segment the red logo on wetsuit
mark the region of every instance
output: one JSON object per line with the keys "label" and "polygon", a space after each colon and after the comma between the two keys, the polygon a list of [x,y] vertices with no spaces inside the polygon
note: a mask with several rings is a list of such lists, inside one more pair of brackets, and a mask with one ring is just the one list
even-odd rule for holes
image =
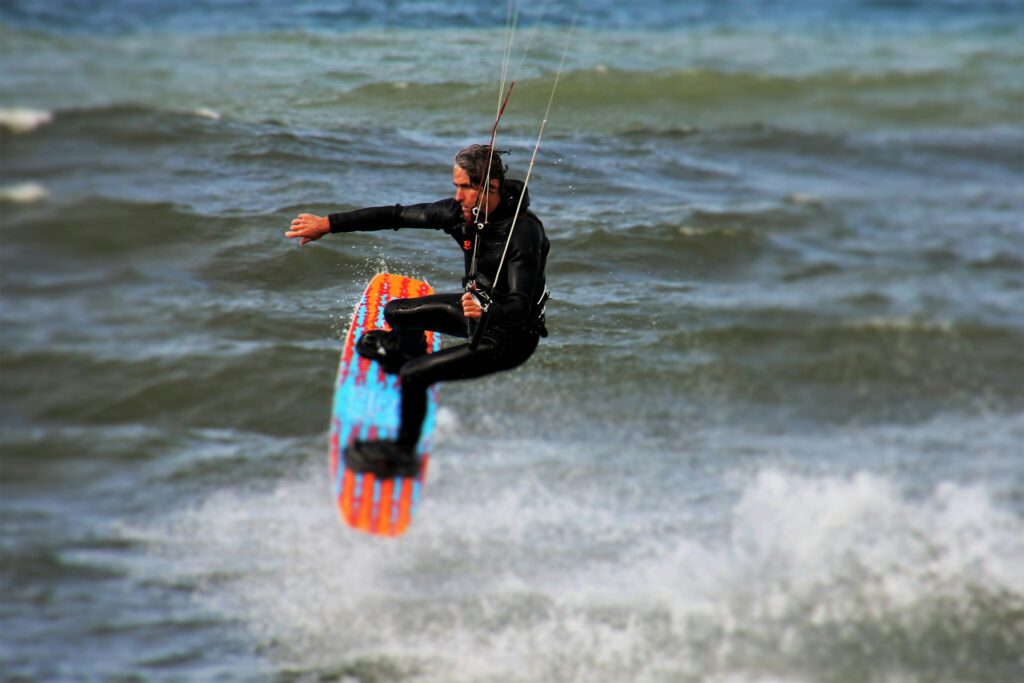
{"label": "red logo on wetsuit", "polygon": [[465,251],[469,251],[471,249],[472,245],[470,240],[465,240],[463,243],[463,247]]}

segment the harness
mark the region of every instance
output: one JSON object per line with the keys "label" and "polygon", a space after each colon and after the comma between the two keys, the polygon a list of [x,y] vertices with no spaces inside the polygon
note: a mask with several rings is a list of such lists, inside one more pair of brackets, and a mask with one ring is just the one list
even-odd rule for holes
{"label": "harness", "polygon": [[[480,306],[484,314],[480,321],[474,325],[471,321],[466,321],[471,340],[475,338],[477,345],[486,325],[487,313],[493,301],[489,292],[493,292],[493,283],[488,283],[482,275],[478,274],[474,277],[467,276],[462,279],[463,289],[472,295]],[[545,286],[540,296],[531,308],[531,314],[529,318],[523,325],[524,330],[546,338],[549,334],[546,325],[546,304],[550,297],[550,290]]]}
{"label": "harness", "polygon": [[[513,77],[507,92],[503,91],[507,72],[515,27],[518,20],[519,5],[517,1],[514,10],[510,3],[509,28],[503,61],[503,70],[498,92],[499,107],[491,133],[487,173],[484,178],[484,191],[473,213],[473,221],[477,230],[474,236],[473,252],[469,276],[464,281],[464,287],[480,304],[484,314],[470,336],[469,348],[474,350],[479,343],[488,319],[487,310],[490,305],[490,298],[479,285],[476,264],[478,236],[487,221],[486,203],[483,223],[479,216],[481,204],[485,201],[490,188],[491,165],[494,155],[494,143],[498,125],[516,81]],[[563,72],[579,14],[580,4],[578,0],[552,86],[546,109],[540,125],[521,193],[517,202],[502,254],[489,293],[493,295],[493,286],[500,278],[526,194],[526,190],[534,167],[542,138],[560,78]],[[546,303],[550,296],[546,288],[533,307],[531,318],[527,323],[527,328],[535,331],[542,336],[548,336],[545,324]]]}

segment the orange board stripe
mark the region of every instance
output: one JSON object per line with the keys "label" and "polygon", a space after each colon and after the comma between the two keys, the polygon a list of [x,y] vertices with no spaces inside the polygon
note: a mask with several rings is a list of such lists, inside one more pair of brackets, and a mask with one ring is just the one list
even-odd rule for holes
{"label": "orange board stripe", "polygon": [[372,531],[371,525],[373,508],[374,490],[377,483],[374,474],[366,473],[362,475],[362,490],[356,524],[357,528],[364,531]]}
{"label": "orange board stripe", "polygon": [[394,480],[384,480],[380,486],[380,494],[379,503],[377,507],[376,522],[374,529],[375,533],[382,533],[387,534],[391,526],[391,516],[392,500],[394,488]]}
{"label": "orange board stripe", "polygon": [[352,519],[353,493],[355,485],[355,475],[351,470],[345,469],[342,476],[342,492],[338,500],[340,509],[343,516],[346,520]]}

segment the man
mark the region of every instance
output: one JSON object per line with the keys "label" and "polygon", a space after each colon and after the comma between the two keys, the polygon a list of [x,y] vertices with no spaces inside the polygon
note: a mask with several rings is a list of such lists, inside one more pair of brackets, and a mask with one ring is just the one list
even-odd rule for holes
{"label": "man", "polygon": [[[432,203],[376,207],[322,216],[300,213],[285,236],[307,243],[330,233],[412,228],[443,230],[458,243],[465,257],[464,292],[389,301],[384,315],[392,331],[368,331],[356,345],[360,355],[380,361],[386,372],[398,373],[402,381],[401,422],[397,440],[357,441],[345,451],[345,464],[354,471],[371,472],[380,477],[415,476],[420,466],[415,451],[426,412],[428,387],[436,382],[474,378],[516,367],[526,361],[536,349],[540,336],[544,336],[545,267],[550,245],[541,222],[529,209],[529,197],[523,182],[505,178],[506,170],[497,151],[486,145],[470,145],[456,155],[452,175],[456,196]],[[480,324],[479,343],[454,345],[432,354],[426,354],[425,329],[468,339]],[[522,204],[513,230],[513,221],[522,198]]]}

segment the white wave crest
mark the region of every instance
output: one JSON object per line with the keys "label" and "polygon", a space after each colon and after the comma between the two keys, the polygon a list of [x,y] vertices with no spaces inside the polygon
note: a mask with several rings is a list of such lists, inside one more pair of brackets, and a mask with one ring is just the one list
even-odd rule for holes
{"label": "white wave crest", "polygon": [[33,131],[53,121],[53,114],[49,111],[24,108],[0,108],[0,128],[5,128],[11,132],[21,134]]}
{"label": "white wave crest", "polygon": [[220,113],[212,109],[203,107],[197,109],[192,112],[196,115],[204,118],[208,118],[212,120],[220,120],[222,117]]}
{"label": "white wave crest", "polygon": [[47,189],[41,185],[34,183],[22,183],[16,185],[0,188],[0,201],[9,202],[19,204],[27,204],[45,200],[49,195]]}

